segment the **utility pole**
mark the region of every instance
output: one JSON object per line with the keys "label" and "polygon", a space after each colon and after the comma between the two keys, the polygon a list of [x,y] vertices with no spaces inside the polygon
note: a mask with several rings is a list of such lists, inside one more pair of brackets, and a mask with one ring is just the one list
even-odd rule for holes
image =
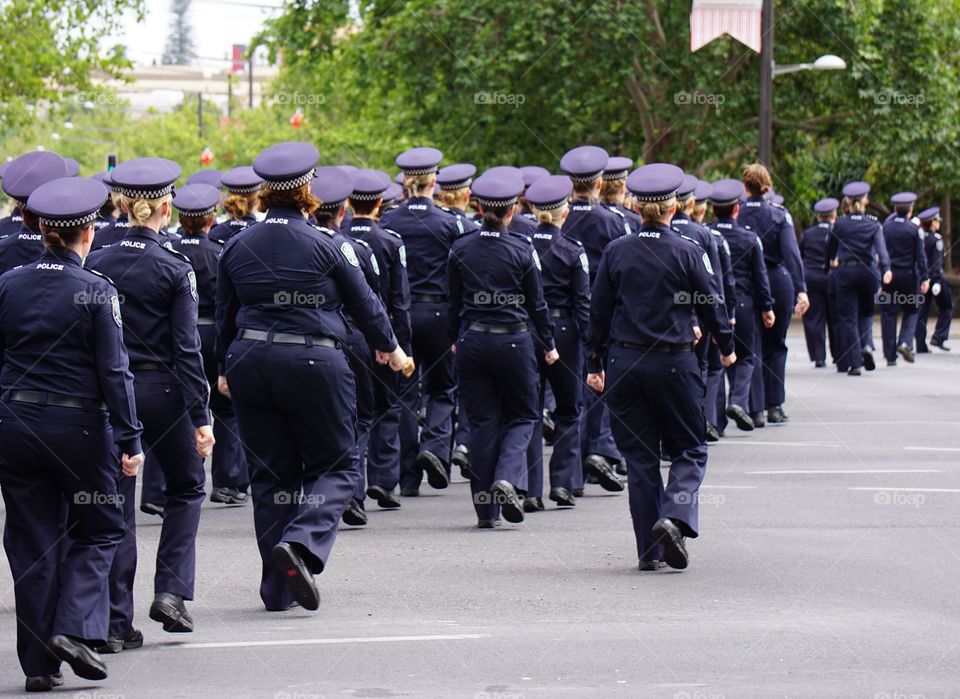
{"label": "utility pole", "polygon": [[772,160],[772,119],[773,97],[774,57],[774,0],[763,0],[761,23],[760,85],[759,90],[759,135],[758,152],[760,162],[770,169]]}

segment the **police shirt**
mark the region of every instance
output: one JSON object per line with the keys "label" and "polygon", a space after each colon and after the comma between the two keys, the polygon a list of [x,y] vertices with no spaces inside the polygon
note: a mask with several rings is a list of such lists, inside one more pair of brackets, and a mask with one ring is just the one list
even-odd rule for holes
{"label": "police shirt", "polygon": [[840,264],[857,263],[869,267],[875,267],[874,253],[878,257],[882,274],[890,270],[890,262],[880,224],[875,217],[865,214],[851,214],[839,218],[835,224],[827,245],[826,256],[827,264],[834,259],[838,259]]}
{"label": "police shirt", "polygon": [[921,279],[930,279],[931,285],[938,282],[942,283],[943,267],[943,255],[944,245],[942,237],[939,232],[924,231],[923,243],[925,252],[926,266],[925,274],[921,275]]}
{"label": "police shirt", "polygon": [[790,276],[797,294],[806,291],[805,278],[792,218],[784,208],[773,204],[760,197],[750,197],[741,205],[737,223],[756,232],[762,242],[765,262],[768,267],[784,266]]}
{"label": "police shirt", "polygon": [[127,215],[122,212],[115,222],[96,230],[91,248],[91,250],[96,250],[109,245],[115,244],[124,238],[130,227]]}
{"label": "police shirt", "polygon": [[15,210],[11,215],[0,219],[0,241],[10,235],[19,231],[22,225],[23,220],[19,210]]}
{"label": "police shirt", "polygon": [[206,233],[196,235],[186,235],[171,243],[173,249],[179,252],[188,258],[195,273],[198,299],[198,318],[214,318],[215,309],[217,268],[219,257],[223,250],[223,244],[210,239]]}
{"label": "police shirt", "polygon": [[586,251],[591,272],[591,283],[594,278],[600,258],[607,244],[629,232],[629,228],[622,217],[585,198],[579,198],[570,202],[568,216],[562,228],[564,234],[574,239],[581,241]]}
{"label": "police shirt", "polygon": [[41,230],[29,228],[26,224],[22,224],[19,231],[0,241],[0,274],[21,265],[36,261],[44,252]]}
{"label": "police shirt", "polygon": [[443,211],[452,215],[458,221],[458,229],[461,235],[465,233],[471,232],[479,229],[481,227],[478,224],[466,216],[465,212],[457,208],[440,206],[439,208]]}
{"label": "police shirt", "polygon": [[232,237],[256,222],[256,217],[252,214],[248,214],[240,219],[232,219],[218,223],[212,227],[208,235],[210,239],[218,242],[225,243]]}
{"label": "police shirt", "polygon": [[923,242],[919,227],[908,219],[900,216],[894,216],[882,225],[882,229],[884,241],[889,255],[891,269],[895,272],[914,274],[918,281],[925,279],[925,273],[927,265]]}
{"label": "police shirt", "polygon": [[393,329],[401,346],[408,350],[411,342],[410,291],[406,268],[406,251],[402,238],[395,232],[382,229],[372,218],[353,217],[349,231],[350,236],[362,240],[370,246],[379,266],[379,286],[378,294],[391,320]]}
{"label": "police shirt", "polygon": [[729,249],[732,266],[732,275],[735,281],[738,299],[751,299],[754,306],[762,311],[772,310],[774,302],[771,291],[766,266],[764,261],[762,244],[755,232],[738,224],[732,219],[720,219],[710,225],[710,228],[721,233]]}
{"label": "police shirt", "polygon": [[821,272],[827,267],[826,250],[833,226],[829,221],[822,221],[804,231],[799,242],[799,247],[805,269],[809,271]]}
{"label": "police shirt", "polygon": [[544,298],[550,311],[567,311],[575,320],[581,336],[585,336],[588,328],[590,297],[589,264],[587,256],[582,244],[563,234],[560,228],[551,224],[541,223],[534,231],[531,237],[541,265],[541,274]]}
{"label": "police shirt", "polygon": [[733,266],[729,248],[725,242],[722,232],[694,221],[684,213],[678,212],[671,221],[671,227],[697,242],[708,254],[715,273],[714,280],[716,286],[715,293],[722,294],[730,318],[734,317],[737,301],[735,281],[732,270]]}
{"label": "police shirt", "polygon": [[394,231],[401,236],[406,249],[407,271],[411,294],[422,295],[447,296],[446,265],[451,245],[461,235],[456,219],[433,204],[429,197],[415,197],[385,214],[381,220],[381,225]]}

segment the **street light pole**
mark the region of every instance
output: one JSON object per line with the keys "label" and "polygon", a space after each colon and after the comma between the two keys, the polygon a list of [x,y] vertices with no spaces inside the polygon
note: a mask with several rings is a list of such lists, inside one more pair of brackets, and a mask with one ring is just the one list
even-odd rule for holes
{"label": "street light pole", "polygon": [[767,167],[771,168],[772,152],[772,124],[774,61],[774,39],[773,0],[763,0],[761,22],[760,84],[759,91],[759,136],[758,153],[760,162]]}

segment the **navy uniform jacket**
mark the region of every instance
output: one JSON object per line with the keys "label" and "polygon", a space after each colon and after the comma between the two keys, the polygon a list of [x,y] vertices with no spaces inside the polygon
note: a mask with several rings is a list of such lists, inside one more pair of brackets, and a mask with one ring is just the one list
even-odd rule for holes
{"label": "navy uniform jacket", "polygon": [[189,259],[195,273],[198,297],[198,316],[204,318],[213,318],[215,312],[216,284],[218,260],[223,249],[223,244],[212,240],[205,234],[187,235],[172,243],[173,249],[179,252]]}
{"label": "navy uniform jacket", "polygon": [[568,311],[575,320],[581,336],[585,337],[588,328],[590,297],[589,262],[583,244],[563,234],[560,228],[551,224],[542,223],[533,231],[532,240],[540,261],[542,282],[544,298],[549,310]]}
{"label": "navy uniform jacket", "polygon": [[592,284],[602,254],[607,244],[629,232],[624,219],[601,205],[592,203],[586,199],[577,199],[570,202],[568,215],[561,232],[570,237],[581,241],[587,254]]}
{"label": "navy uniform jacket", "polygon": [[466,216],[465,212],[459,209],[441,206],[439,208],[443,211],[453,216],[458,221],[458,229],[461,235],[472,231],[479,230],[480,226],[475,222]]}
{"label": "navy uniform jacket", "polygon": [[799,247],[805,269],[820,272],[828,267],[828,261],[826,257],[826,250],[833,226],[829,221],[821,221],[804,231],[799,242]]}
{"label": "navy uniform jacket", "polygon": [[348,312],[372,349],[391,353],[398,344],[382,305],[363,277],[359,260],[352,245],[336,232],[312,226],[297,209],[274,207],[261,222],[252,225],[225,245],[220,261],[217,291],[217,349],[221,371],[228,348],[240,329],[333,338],[342,341],[346,339],[347,331],[343,313]]}
{"label": "navy uniform jacket", "polygon": [[225,244],[230,238],[256,222],[256,216],[249,214],[240,219],[232,219],[218,223],[211,227],[208,235],[211,239]]}
{"label": "navy uniform jacket", "polygon": [[108,226],[116,223],[117,219],[114,215],[109,215],[107,216],[98,216],[94,223],[94,227],[95,233]]}
{"label": "navy uniform jacket", "polygon": [[848,262],[857,262],[868,267],[875,267],[874,253],[876,252],[882,273],[890,270],[890,262],[880,224],[875,217],[867,214],[851,214],[839,218],[833,227],[826,251],[826,265],[833,259],[838,259],[841,265]]}
{"label": "navy uniform jacket", "polygon": [[734,318],[737,304],[737,295],[736,286],[733,274],[733,265],[729,248],[725,242],[722,232],[694,221],[684,213],[677,213],[671,221],[671,227],[699,244],[708,254],[712,268],[715,272],[719,270],[720,274],[714,276],[715,292],[722,295],[727,309],[729,318]]}
{"label": "navy uniform jacket", "polygon": [[595,372],[601,369],[609,342],[623,342],[645,347],[666,343],[692,343],[696,340],[690,320],[690,306],[676,301],[677,297],[691,298],[699,321],[715,338],[723,355],[734,352],[733,334],[725,308],[715,294],[712,269],[708,254],[696,244],[676,234],[669,226],[657,223],[645,223],[639,233],[617,239],[607,247],[600,262],[592,292],[589,336],[587,342],[588,371]]}
{"label": "navy uniform jacket", "polygon": [[134,455],[142,452],[140,441],[142,427],[136,416],[133,381],[123,336],[118,293],[110,280],[95,272],[83,269],[80,257],[72,251],[60,249],[43,253],[40,259],[3,275],[0,279],[0,382],[3,390],[30,390],[61,394],[107,404],[114,440],[124,454]]}
{"label": "navy uniform jacket", "polygon": [[96,250],[101,248],[118,242],[124,238],[130,227],[127,215],[122,212],[115,222],[96,230],[91,250]]}
{"label": "navy uniform jacket", "polygon": [[147,227],[132,226],[124,239],[118,243],[91,253],[86,262],[86,266],[112,278],[120,292],[124,311],[124,337],[131,363],[158,362],[174,369],[179,380],[184,400],[184,409],[195,427],[211,424],[208,408],[209,386],[203,370],[200,341],[196,323],[198,312],[198,295],[196,277],[188,258],[171,249],[163,247],[160,235]]}
{"label": "navy uniform jacket", "polygon": [[406,253],[403,241],[397,232],[382,229],[377,222],[370,218],[362,217],[353,217],[349,231],[352,237],[362,240],[369,245],[378,263],[380,288],[376,290],[391,320],[393,329],[401,346],[407,350],[410,346],[412,334],[410,316],[410,291],[406,268]]}
{"label": "navy uniform jacket", "polygon": [[630,232],[635,232],[639,230],[642,224],[642,220],[637,213],[621,205],[613,204],[604,204],[603,206],[616,214],[621,215],[624,219]]}
{"label": "navy uniform jacket", "polygon": [[891,269],[895,271],[908,272],[915,275],[918,281],[923,280],[927,265],[923,242],[918,225],[903,217],[895,216],[884,223],[882,228],[884,241],[889,255]]}
{"label": "navy uniform jacket", "polygon": [[758,234],[763,245],[765,262],[768,267],[784,266],[791,277],[796,295],[806,291],[805,279],[794,227],[790,214],[782,207],[773,204],[760,197],[750,197],[741,205],[737,223],[753,230]]}
{"label": "navy uniform jacket", "polygon": [[22,216],[18,210],[14,210],[14,212],[9,216],[0,219],[0,240],[1,240],[20,230],[23,222]]}
{"label": "navy uniform jacket", "polygon": [[39,229],[34,230],[23,224],[17,232],[0,241],[0,274],[19,266],[36,261],[43,254],[45,249],[42,240],[42,235]]}
{"label": "navy uniform jacket", "polygon": [[710,224],[710,228],[721,233],[729,249],[732,266],[732,275],[734,279],[738,298],[751,298],[755,308],[764,311],[772,310],[774,302],[771,291],[766,266],[764,260],[762,243],[755,232],[738,224],[732,219],[721,219]]}
{"label": "navy uniform jacket", "polygon": [[[379,295],[380,283],[380,272],[377,260],[369,244],[359,239],[346,235],[340,231],[339,227],[324,227],[312,224],[319,231],[333,238],[334,243],[339,246],[345,242],[350,245],[353,249],[365,282],[374,294],[379,305],[383,308],[382,300]],[[357,327],[349,313],[346,319],[352,326]]]}
{"label": "navy uniform jacket", "polygon": [[[512,218],[508,226],[508,231],[529,237],[537,226],[537,223],[515,213]],[[482,227],[478,225],[477,227],[478,231]]]}
{"label": "navy uniform jacket", "polygon": [[406,249],[408,279],[412,295],[447,296],[446,276],[445,271],[450,248],[460,234],[456,219],[435,205],[429,197],[416,197],[389,211],[381,220],[381,225],[400,234]]}
{"label": "navy uniform jacket", "polygon": [[481,230],[464,236],[456,241],[451,250],[447,270],[448,284],[450,288],[448,326],[450,337],[454,340],[460,336],[460,326],[478,322],[509,325],[531,321],[548,351],[555,348],[553,336],[554,329],[544,297],[538,256],[529,238],[509,231],[505,226],[496,230]]}
{"label": "navy uniform jacket", "polygon": [[924,232],[923,242],[925,254],[926,266],[925,274],[921,275],[921,279],[929,279],[931,283],[942,283],[943,269],[943,253],[944,245],[942,237],[939,232],[935,233],[928,231]]}

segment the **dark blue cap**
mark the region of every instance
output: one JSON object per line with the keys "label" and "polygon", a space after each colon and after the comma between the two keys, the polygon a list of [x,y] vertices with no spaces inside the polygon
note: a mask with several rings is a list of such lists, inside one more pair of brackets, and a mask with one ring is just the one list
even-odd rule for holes
{"label": "dark blue cap", "polygon": [[529,188],[536,181],[545,177],[550,176],[550,172],[545,168],[538,166],[525,166],[520,168],[521,176],[523,180],[525,187]]}
{"label": "dark blue cap", "polygon": [[355,171],[352,177],[353,189],[351,195],[351,199],[371,201],[383,198],[384,194],[392,183],[389,176],[384,171],[369,169]]}
{"label": "dark blue cap", "polygon": [[836,211],[839,207],[839,202],[836,198],[828,197],[820,200],[815,203],[813,208],[815,213],[822,214],[828,214]]}
{"label": "dark blue cap", "polygon": [[689,174],[684,174],[683,178],[677,192],[677,197],[680,199],[685,199],[688,197],[693,195],[700,180],[696,176]]}
{"label": "dark blue cap", "polygon": [[350,173],[336,166],[329,166],[316,169],[316,176],[309,186],[314,196],[321,200],[320,208],[328,210],[339,208],[353,192],[353,182]]}
{"label": "dark blue cap", "polygon": [[0,165],[0,179],[2,179],[3,175],[6,170],[8,165],[9,165],[10,161],[6,161],[1,164]]}
{"label": "dark blue cap", "polygon": [[572,192],[572,181],[566,175],[551,175],[536,181],[527,189],[526,199],[529,204],[540,210],[550,210],[559,208],[566,204]]}
{"label": "dark blue cap", "polygon": [[343,170],[352,175],[360,170],[357,166],[350,164],[341,164],[336,166]]}
{"label": "dark blue cap", "polygon": [[396,166],[403,170],[404,174],[409,176],[428,175],[437,171],[437,167],[442,159],[443,155],[441,151],[435,148],[429,147],[416,147],[408,150],[400,154],[395,161]]}
{"label": "dark blue cap", "polygon": [[403,193],[403,189],[401,185],[394,182],[389,185],[383,196],[383,203],[393,203],[402,199]]}
{"label": "dark blue cap", "polygon": [[844,186],[842,192],[843,196],[852,199],[859,199],[870,193],[870,186],[868,183],[860,181],[855,181],[849,183]]}
{"label": "dark blue cap", "polygon": [[160,158],[137,158],[119,164],[111,173],[112,187],[114,191],[132,198],[158,199],[172,192],[174,183],[181,174],[181,168],[175,162]]}
{"label": "dark blue cap", "polygon": [[394,178],[394,182],[397,184],[402,186],[404,183],[405,176],[403,171],[399,172],[398,172]]}
{"label": "dark blue cap", "polygon": [[941,220],[940,213],[940,206],[935,206],[924,210],[917,215],[918,219],[922,221]]}
{"label": "dark blue cap", "polygon": [[38,186],[31,194],[27,202],[27,208],[40,218],[42,224],[53,227],[69,227],[86,225],[95,220],[109,193],[104,185],[90,178],[78,178],[70,176],[51,180]]}
{"label": "dark blue cap", "polygon": [[729,206],[740,202],[744,191],[744,187],[742,181],[738,179],[727,178],[716,181],[712,183],[712,191],[709,196],[710,202],[715,206]]}
{"label": "dark blue cap", "polygon": [[595,181],[600,178],[609,161],[608,152],[599,147],[587,145],[575,148],[569,151],[561,158],[560,165],[561,169],[570,176],[573,181],[584,183]]}
{"label": "dark blue cap", "polygon": [[605,181],[612,181],[626,179],[632,166],[634,161],[629,158],[621,156],[609,157],[602,176]]}
{"label": "dark blue cap", "polygon": [[500,166],[495,166],[488,169],[481,174],[485,175],[490,175],[499,176],[505,174],[518,177],[522,180],[522,174],[519,168],[507,165],[498,165]]}
{"label": "dark blue cap", "polygon": [[220,201],[220,192],[218,188],[207,184],[198,183],[186,185],[176,190],[173,200],[173,206],[183,214],[190,216],[203,216],[214,212]]}
{"label": "dark blue cap", "polygon": [[220,179],[220,185],[226,188],[230,193],[239,194],[247,194],[255,192],[262,188],[263,183],[263,179],[257,175],[252,166],[240,166],[227,171]]}
{"label": "dark blue cap", "polygon": [[763,199],[769,201],[773,199],[776,195],[775,189],[771,188],[766,191],[762,196]]}
{"label": "dark blue cap", "polygon": [[109,187],[112,182],[111,176],[109,171],[102,171],[92,175],[91,178]]}
{"label": "dark blue cap", "polygon": [[703,180],[698,180],[698,184],[694,191],[695,202],[703,202],[709,199],[713,191],[713,187],[710,183]]}
{"label": "dark blue cap", "polygon": [[915,203],[917,200],[917,194],[912,192],[900,192],[895,194],[891,198],[891,202],[895,205],[907,205]]}
{"label": "dark blue cap", "polygon": [[472,193],[481,205],[491,207],[505,207],[515,204],[519,196],[524,190],[523,181],[518,172],[514,173],[504,170],[497,172],[487,171],[472,184]]}
{"label": "dark blue cap", "polygon": [[469,186],[477,169],[474,165],[467,163],[459,163],[442,168],[438,173],[437,178],[437,183],[442,190],[455,190],[465,188]]}
{"label": "dark blue cap", "polygon": [[66,162],[60,155],[51,151],[33,151],[22,155],[8,163],[2,179],[2,189],[10,197],[20,202],[26,202],[29,196],[41,185],[49,181],[69,176]]}
{"label": "dark blue cap", "polygon": [[73,177],[78,175],[80,167],[78,161],[72,158],[66,157],[64,159],[67,166],[67,177]]}
{"label": "dark blue cap", "polygon": [[666,201],[675,197],[684,175],[682,169],[672,164],[662,163],[655,163],[641,166],[628,177],[627,186],[639,203],[652,203]]}
{"label": "dark blue cap", "polygon": [[311,182],[314,174],[314,168],[319,158],[319,153],[316,147],[311,144],[302,142],[284,142],[269,147],[260,153],[253,162],[253,168],[256,174],[261,177],[272,190],[293,190]]}
{"label": "dark blue cap", "polygon": [[187,179],[185,185],[204,184],[219,188],[221,185],[222,172],[217,169],[202,169],[191,174]]}

